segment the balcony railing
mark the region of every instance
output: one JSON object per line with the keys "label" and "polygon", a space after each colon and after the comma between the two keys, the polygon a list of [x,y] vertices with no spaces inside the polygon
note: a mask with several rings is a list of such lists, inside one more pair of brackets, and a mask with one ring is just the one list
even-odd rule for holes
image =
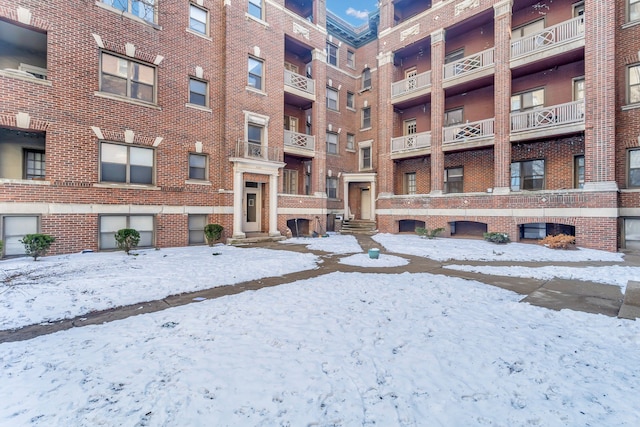
{"label": "balcony railing", "polygon": [[459,143],[471,141],[493,136],[494,134],[494,118],[479,121],[463,123],[443,128],[443,144]]}
{"label": "balcony railing", "polygon": [[561,23],[544,29],[544,30],[526,37],[515,40],[511,42],[511,57],[513,58],[533,52],[548,49],[558,44],[584,37],[584,17],[580,16]]}
{"label": "balcony railing", "polygon": [[315,96],[315,82],[314,80],[290,71],[288,70],[284,70],[284,83],[285,85],[302,91],[310,94]]}
{"label": "balcony railing", "polygon": [[285,147],[293,147],[305,150],[314,151],[315,147],[315,136],[303,134],[287,130],[284,130],[284,143]]}
{"label": "balcony railing", "polygon": [[396,97],[415,92],[422,90],[431,86],[431,71],[427,71],[397,82],[392,83],[392,97]]}
{"label": "balcony railing", "polygon": [[494,64],[494,48],[491,48],[484,51],[468,56],[456,61],[444,65],[444,79],[453,78],[472,71],[481,69],[490,66]]}
{"label": "balcony railing", "polygon": [[511,114],[511,133],[521,132],[567,124],[580,123],[584,122],[584,117],[585,109],[583,100],[546,107],[537,108],[533,110]]}
{"label": "balcony railing", "polygon": [[417,150],[425,148],[429,148],[431,145],[431,132],[424,132],[420,133],[417,133],[394,138],[392,138],[391,143],[391,152],[394,153]]}
{"label": "balcony railing", "polygon": [[276,147],[269,147],[251,142],[241,140],[237,142],[235,157],[268,161],[279,161],[282,157],[280,148]]}

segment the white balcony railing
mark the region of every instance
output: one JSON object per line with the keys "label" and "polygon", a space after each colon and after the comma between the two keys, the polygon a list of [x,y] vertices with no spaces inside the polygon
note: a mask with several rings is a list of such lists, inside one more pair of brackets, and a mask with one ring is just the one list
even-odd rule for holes
{"label": "white balcony railing", "polygon": [[284,143],[285,147],[293,147],[310,151],[314,151],[315,147],[315,136],[303,134],[287,130],[284,130]]}
{"label": "white balcony railing", "polygon": [[285,69],[284,72],[284,83],[285,85],[302,91],[310,94],[315,96],[315,82],[314,80],[290,71]]}
{"label": "white balcony railing", "polygon": [[443,144],[457,143],[471,141],[493,136],[494,134],[494,118],[479,121],[463,123],[443,128]]}
{"label": "white balcony railing", "polygon": [[581,100],[568,103],[551,106],[537,108],[529,111],[513,113],[511,115],[511,132],[514,133],[561,125],[577,123],[583,123],[585,110],[584,101]]}
{"label": "white balcony railing", "polygon": [[269,147],[251,142],[239,140],[237,143],[235,157],[264,160],[267,161],[281,161],[281,150],[277,147]]}
{"label": "white balcony railing", "polygon": [[431,132],[424,132],[392,138],[391,143],[391,152],[394,153],[417,150],[425,148],[429,148],[431,145]]}
{"label": "white balcony railing", "polygon": [[539,51],[551,48],[558,44],[566,42],[584,37],[584,17],[580,16],[563,22],[559,24],[545,28],[543,31],[515,40],[511,42],[511,58],[515,58],[519,56],[525,55],[535,51]]}
{"label": "white balcony railing", "polygon": [[396,82],[392,83],[392,92],[391,96],[396,97],[415,92],[422,90],[431,86],[431,71],[426,71],[415,76]]}
{"label": "white balcony railing", "polygon": [[456,61],[444,65],[444,79],[447,79],[459,76],[466,73],[488,67],[494,64],[494,48],[491,48],[484,51],[473,54]]}

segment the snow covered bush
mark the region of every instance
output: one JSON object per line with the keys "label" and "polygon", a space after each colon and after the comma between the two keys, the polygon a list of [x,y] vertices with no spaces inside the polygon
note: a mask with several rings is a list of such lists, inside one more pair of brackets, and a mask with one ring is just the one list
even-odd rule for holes
{"label": "snow covered bush", "polygon": [[205,238],[209,246],[212,246],[216,241],[220,239],[222,232],[224,228],[219,224],[207,224],[204,229]]}
{"label": "snow covered bush", "polygon": [[140,240],[140,235],[138,231],[134,229],[125,228],[118,230],[115,234],[115,238],[118,248],[125,251],[126,254],[129,255],[130,250],[136,248]]}
{"label": "snow covered bush", "polygon": [[437,237],[438,235],[444,231],[444,228],[436,228],[432,230],[430,230],[427,228],[420,227],[416,227],[415,231],[420,237],[424,238],[433,239]]}
{"label": "snow covered bush", "polygon": [[44,256],[50,248],[51,244],[55,241],[55,237],[45,234],[35,233],[37,234],[28,234],[23,237],[20,241],[25,247],[25,253],[30,256],[36,261],[38,257]]}
{"label": "snow covered bush", "polygon": [[483,233],[483,235],[484,239],[490,242],[501,244],[509,243],[510,241],[509,237],[507,233],[499,232],[486,232],[488,233]]}
{"label": "snow covered bush", "polygon": [[554,236],[547,236],[543,239],[539,241],[540,244],[549,248],[554,249],[570,249],[574,247],[575,243],[575,236],[572,236],[563,234],[559,234]]}

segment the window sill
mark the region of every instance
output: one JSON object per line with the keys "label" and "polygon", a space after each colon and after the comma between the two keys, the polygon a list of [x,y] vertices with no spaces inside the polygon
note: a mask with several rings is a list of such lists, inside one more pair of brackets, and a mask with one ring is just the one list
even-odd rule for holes
{"label": "window sill", "polygon": [[0,178],[0,185],[3,184],[13,184],[36,185],[51,185],[50,181],[43,180],[37,179],[18,179],[4,178]]}
{"label": "window sill", "polygon": [[350,111],[355,112],[357,111],[355,108],[351,107],[346,107],[346,109]]}
{"label": "window sill", "polygon": [[185,180],[185,184],[199,185],[210,186],[213,184],[210,181],[206,180],[201,180],[191,179],[187,179],[189,180]]}
{"label": "window sill", "polygon": [[348,152],[355,153],[356,151],[355,149],[351,148],[346,148],[345,150]]}
{"label": "window sill", "polygon": [[212,113],[212,109],[211,109],[208,107],[195,104],[187,103],[186,102],[185,107],[201,111],[206,112]]}
{"label": "window sill", "polygon": [[99,188],[107,188],[120,189],[143,190],[161,190],[161,188],[157,186],[153,185],[136,184],[114,183],[95,183],[92,187]]}
{"label": "window sill", "polygon": [[367,91],[371,91],[372,89],[372,87],[370,86],[363,88],[357,92],[360,94],[361,94]]}
{"label": "window sill", "polygon": [[372,128],[370,125],[369,127],[363,128],[360,129],[361,132],[366,131],[368,131],[372,129]]}
{"label": "window sill", "polygon": [[265,21],[250,14],[245,12],[245,18],[249,20],[249,19],[262,25],[266,28],[267,28],[270,26],[268,22]]}
{"label": "window sill", "polygon": [[251,86],[246,86],[246,90],[263,96],[267,96],[267,93],[259,89],[257,89]]}
{"label": "window sill", "polygon": [[2,76],[15,79],[51,87],[52,83],[50,80],[40,79],[33,76],[26,72],[22,72],[18,70],[10,69],[0,70],[0,76]]}
{"label": "window sill", "polygon": [[150,22],[128,12],[123,11],[108,5],[104,3],[99,0],[96,0],[96,6],[108,11],[127,18],[140,23],[151,27],[157,30],[162,30],[162,27],[154,22]]}
{"label": "window sill", "polygon": [[330,112],[339,113],[340,111],[336,109],[334,109],[327,107],[327,111]]}
{"label": "window sill", "polygon": [[130,98],[104,92],[97,91],[94,92],[94,96],[107,99],[124,102],[131,104],[145,107],[158,110],[162,110],[163,109],[156,104],[149,103],[144,101],[141,101]]}
{"label": "window sill", "polygon": [[638,109],[640,108],[640,103],[633,103],[635,104],[630,104],[624,105],[621,107],[621,111],[627,111],[631,110]]}
{"label": "window sill", "polygon": [[635,26],[640,25],[640,20],[636,20],[634,21],[627,22],[623,24],[622,24],[621,28],[623,29],[627,29]]}
{"label": "window sill", "polygon": [[209,41],[213,41],[211,37],[209,35],[201,33],[190,28],[186,28],[186,32],[194,35],[201,38]]}

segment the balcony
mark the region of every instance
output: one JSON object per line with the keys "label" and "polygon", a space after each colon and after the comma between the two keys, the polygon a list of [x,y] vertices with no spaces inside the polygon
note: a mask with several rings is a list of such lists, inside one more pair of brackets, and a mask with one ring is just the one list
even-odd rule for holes
{"label": "balcony", "polygon": [[413,157],[430,154],[431,150],[431,131],[426,131],[428,132],[417,133],[394,138],[391,139],[391,158],[394,159]]}
{"label": "balcony", "polygon": [[277,147],[269,147],[251,142],[239,140],[237,143],[234,155],[237,158],[248,159],[271,162],[282,162],[282,150]]}
{"label": "balcony", "polygon": [[416,75],[397,82],[392,83],[391,90],[391,99],[393,104],[401,102],[416,97],[430,93],[431,87],[431,71],[427,71]]}
{"label": "balcony", "polygon": [[284,130],[284,152],[288,154],[295,154],[307,157],[315,157],[315,136],[303,134],[287,130]]}
{"label": "balcony", "polygon": [[515,68],[556,55],[562,54],[571,51],[584,47],[585,42],[584,31],[584,17],[580,16],[553,26],[546,28],[542,31],[511,42],[511,68]]}
{"label": "balcony", "polygon": [[284,92],[292,94],[304,98],[311,101],[315,101],[315,82],[314,80],[288,70],[284,70]]}
{"label": "balcony", "polygon": [[448,151],[478,147],[483,146],[493,145],[494,139],[494,118],[472,122],[462,123],[443,128],[443,151]]}
{"label": "balcony", "polygon": [[461,59],[444,65],[444,69],[443,88],[449,87],[483,77],[494,75],[494,47],[484,51],[465,57]]}
{"label": "balcony", "polygon": [[511,115],[511,133],[510,140],[515,141],[574,133],[584,131],[585,127],[585,108],[583,100],[582,100],[546,107],[537,108],[529,111],[513,113]]}

